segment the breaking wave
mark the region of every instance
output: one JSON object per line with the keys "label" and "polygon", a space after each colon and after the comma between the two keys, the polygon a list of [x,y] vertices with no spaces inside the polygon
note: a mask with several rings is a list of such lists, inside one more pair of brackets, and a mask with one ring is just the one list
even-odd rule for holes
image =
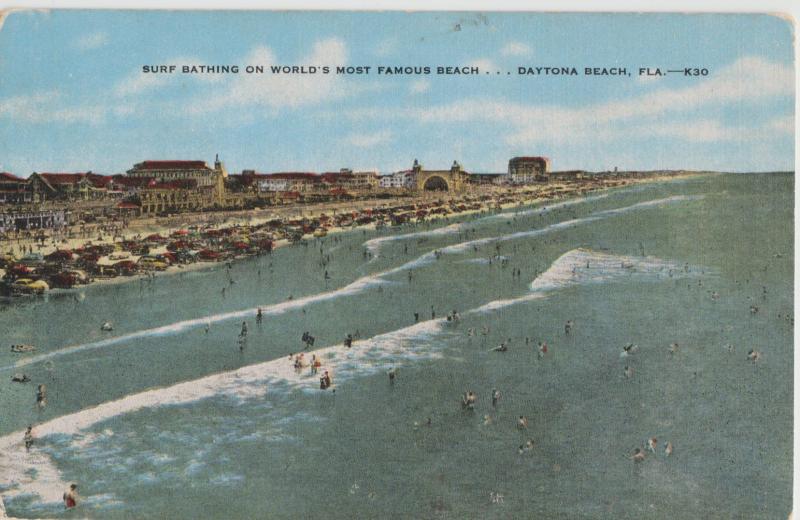
{"label": "breaking wave", "polygon": [[[52,435],[74,436],[95,425],[112,418],[147,408],[185,404],[220,395],[228,396],[240,401],[262,397],[269,392],[283,393],[298,390],[320,393],[318,375],[311,374],[308,367],[296,371],[292,360],[282,357],[276,359],[161,388],[136,393],[39,424],[35,429],[37,439]],[[440,357],[433,338],[442,332],[443,318],[423,322],[367,339],[354,342],[352,348],[337,345],[306,352],[305,359],[310,360],[313,353],[323,362],[319,374],[326,370],[333,376],[334,383],[340,384],[353,378]],[[19,431],[0,437],[0,488],[5,496],[37,495],[45,503],[58,502],[66,485],[47,454],[40,450],[26,451],[23,445],[23,432]]]}

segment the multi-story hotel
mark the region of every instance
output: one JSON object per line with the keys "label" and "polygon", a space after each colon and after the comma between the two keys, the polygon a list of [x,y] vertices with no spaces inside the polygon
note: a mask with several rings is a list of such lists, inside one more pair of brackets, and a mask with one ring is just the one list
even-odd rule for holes
{"label": "multi-story hotel", "polygon": [[527,184],[535,182],[546,182],[548,178],[550,169],[550,161],[548,157],[530,156],[524,156],[522,157],[514,157],[509,161],[508,172],[511,184]]}

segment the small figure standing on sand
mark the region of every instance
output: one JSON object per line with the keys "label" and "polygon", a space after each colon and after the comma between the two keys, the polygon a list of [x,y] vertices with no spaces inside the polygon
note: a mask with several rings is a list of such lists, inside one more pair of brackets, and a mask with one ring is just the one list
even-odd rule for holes
{"label": "small figure standing on sand", "polygon": [[32,425],[29,425],[26,429],[25,433],[23,438],[26,451],[29,452],[34,443],[34,439],[32,429]]}
{"label": "small figure standing on sand", "polygon": [[78,498],[77,489],[77,485],[73,483],[68,491],[63,494],[63,498],[65,506],[65,509],[71,509],[76,507]]}
{"label": "small figure standing on sand", "polygon": [[45,407],[47,399],[46,392],[46,387],[44,384],[40,384],[37,388],[36,400],[37,406],[41,409]]}

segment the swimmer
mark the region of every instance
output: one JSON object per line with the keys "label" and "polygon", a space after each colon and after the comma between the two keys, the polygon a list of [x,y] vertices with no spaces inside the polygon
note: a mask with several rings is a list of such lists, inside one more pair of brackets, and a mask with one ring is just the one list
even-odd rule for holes
{"label": "swimmer", "polygon": [[471,391],[467,391],[462,397],[462,407],[470,409],[473,409],[477,398],[475,394]]}
{"label": "swimmer", "polygon": [[747,355],[747,359],[755,363],[756,362],[760,360],[761,354],[760,352],[754,350],[750,350]]}
{"label": "swimmer", "polygon": [[490,415],[486,414],[483,418],[483,425],[486,426],[490,425],[493,421]]}
{"label": "swimmer", "polygon": [[73,483],[70,486],[69,490],[63,494],[63,498],[65,506],[65,509],[71,509],[77,506],[78,495],[77,492],[77,485]]}
{"label": "swimmer", "polygon": [[501,396],[500,392],[496,389],[492,389],[492,406],[495,407],[499,401]]}
{"label": "swimmer", "polygon": [[677,353],[679,349],[679,345],[676,343],[672,343],[669,347],[669,351],[670,355],[673,355]]}
{"label": "swimmer", "polygon": [[506,352],[508,349],[507,345],[505,343],[501,343],[501,344],[496,347],[495,347],[489,351],[502,352]]}
{"label": "swimmer", "polygon": [[26,429],[25,433],[23,438],[26,451],[30,451],[30,449],[34,443],[34,439],[32,429],[32,425],[29,425]]}
{"label": "swimmer", "polygon": [[46,392],[46,387],[43,383],[37,386],[36,402],[38,407],[43,409],[46,405],[46,399],[47,401]]}
{"label": "swimmer", "polygon": [[528,451],[529,450],[533,449],[534,445],[534,443],[533,439],[530,439],[526,442],[525,447]]}
{"label": "swimmer", "polygon": [[668,441],[664,443],[664,452],[666,456],[671,456],[673,452],[673,446],[671,442]]}
{"label": "swimmer", "polygon": [[654,453],[657,447],[657,438],[655,437],[650,437],[647,442],[647,446],[650,451]]}
{"label": "swimmer", "polygon": [[644,451],[639,448],[635,448],[633,455],[630,458],[635,462],[640,462],[644,461],[646,456]]}
{"label": "swimmer", "polygon": [[388,371],[388,375],[390,383],[390,384],[394,384],[395,378],[396,376],[396,372],[394,368],[392,368]]}
{"label": "swimmer", "polygon": [[630,378],[633,376],[634,370],[633,368],[629,366],[625,366],[624,369],[624,376],[629,379]]}
{"label": "swimmer", "polygon": [[517,421],[517,427],[520,429],[527,429],[528,427],[528,420],[525,416],[520,415]]}

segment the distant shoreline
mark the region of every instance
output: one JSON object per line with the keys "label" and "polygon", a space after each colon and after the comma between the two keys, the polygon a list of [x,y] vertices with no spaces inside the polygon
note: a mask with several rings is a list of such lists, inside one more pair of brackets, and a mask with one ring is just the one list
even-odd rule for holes
{"label": "distant shoreline", "polygon": [[[499,208],[486,208],[453,212],[445,215],[431,214],[417,224],[484,213],[488,210],[500,212],[511,208],[530,206],[542,203],[578,199],[588,194],[639,184],[665,182],[703,175],[714,174],[719,172],[686,172],[679,174],[620,180],[612,185],[604,184],[597,185],[588,183],[548,184],[543,188],[557,188],[563,191],[555,197],[542,195],[543,190],[513,193],[503,192],[488,192],[495,196],[488,205],[492,205],[494,198],[509,197],[515,200],[501,204]],[[165,270],[140,273],[129,276],[94,277],[89,283],[67,288],[53,288],[46,294],[71,294],[90,286],[114,285],[134,282],[150,278],[211,269],[225,263],[225,261],[198,261],[191,263],[169,265]],[[119,240],[106,235],[101,241],[84,238],[70,238],[67,242],[54,245],[50,244],[37,248],[37,252],[48,254],[58,249],[74,249],[89,242],[94,245],[115,244],[125,240],[133,240],[137,235],[159,234],[166,236],[186,227],[185,221],[178,225],[151,225],[143,223],[139,225],[134,221],[132,226],[124,230]],[[257,226],[277,217],[275,213],[282,213],[283,218],[294,216],[299,212],[313,216],[315,211],[319,211],[318,215],[325,213],[317,206],[293,206],[277,208],[265,215],[255,211],[250,211],[249,219],[237,212],[224,218],[215,229],[225,229],[237,226]],[[345,233],[363,229],[375,229],[374,223],[360,225],[354,224],[348,228],[332,227],[327,229],[327,235]],[[427,199],[417,197],[413,199],[394,199],[386,206],[390,208],[422,203]],[[374,206],[373,201],[354,201],[349,209],[358,212]],[[17,247],[37,246],[33,238],[25,238],[12,242]],[[273,241],[273,250],[290,245],[289,239],[282,239]],[[232,262],[246,259],[255,255],[245,255],[225,260]],[[0,301],[14,301],[15,296],[0,297]],[[186,214],[177,218],[189,220],[194,216]],[[5,270],[0,268],[0,278],[5,274]],[[397,229],[407,229],[408,223]],[[304,240],[313,237],[304,234]],[[0,251],[7,248],[0,244]],[[460,200],[456,198],[451,201],[456,203]]]}

